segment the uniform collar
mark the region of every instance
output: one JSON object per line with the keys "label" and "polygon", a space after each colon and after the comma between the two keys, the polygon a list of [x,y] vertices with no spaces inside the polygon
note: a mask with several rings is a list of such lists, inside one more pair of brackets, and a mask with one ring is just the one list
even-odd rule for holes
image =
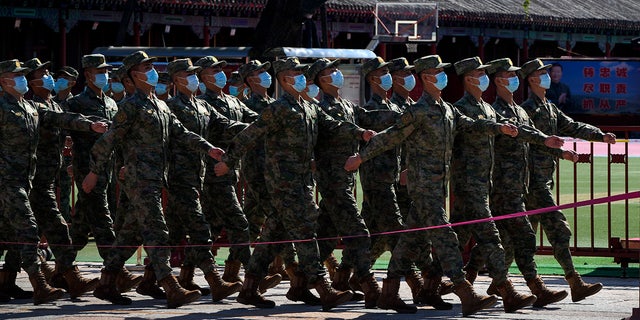
{"label": "uniform collar", "polygon": [[107,96],[103,93],[102,92],[102,96],[98,95],[95,91],[88,86],[85,86],[84,93],[89,97],[98,99],[102,100],[104,96]]}

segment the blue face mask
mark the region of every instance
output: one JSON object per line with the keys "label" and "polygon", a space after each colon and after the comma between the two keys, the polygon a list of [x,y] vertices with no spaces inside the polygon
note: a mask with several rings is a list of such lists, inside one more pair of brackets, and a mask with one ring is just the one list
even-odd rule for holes
{"label": "blue face mask", "polygon": [[305,76],[301,74],[291,78],[295,79],[294,80],[293,88],[298,92],[302,92],[306,87],[306,80]]}
{"label": "blue face mask", "polygon": [[167,85],[162,83],[158,83],[155,88],[155,91],[156,95],[163,95],[167,93]]}
{"label": "blue face mask", "polygon": [[438,90],[442,90],[447,86],[448,82],[448,77],[444,71],[441,72],[435,75],[436,81],[434,84],[434,85]]}
{"label": "blue face mask", "polygon": [[331,80],[331,85],[338,88],[342,88],[342,87],[344,84],[344,77],[341,71],[339,70],[336,71],[330,74]]}
{"label": "blue face mask", "polygon": [[14,82],[14,89],[19,93],[23,95],[28,92],[29,88],[28,87],[28,83],[26,78],[23,74],[22,76],[17,76],[13,78]]}
{"label": "blue face mask", "polygon": [[267,72],[266,71],[261,73],[258,76],[260,80],[260,86],[262,86],[264,88],[268,88],[270,87],[272,83],[272,79],[271,75]]}
{"label": "blue face mask", "polygon": [[112,82],[111,84],[111,88],[112,92],[117,93],[122,93],[125,89],[122,83],[118,82]]}
{"label": "blue face mask", "polygon": [[55,81],[54,90],[55,92],[59,92],[63,91],[69,87],[69,83],[67,79],[63,78],[58,78],[56,82]]}
{"label": "blue face mask", "polygon": [[206,86],[204,82],[200,82],[199,85],[199,89],[201,93],[205,93],[207,90]]}
{"label": "blue face mask", "polygon": [[105,86],[108,85],[108,75],[105,73],[97,73],[99,74],[95,74],[93,83],[96,87],[104,89]]}
{"label": "blue face mask", "polygon": [[231,85],[228,87],[229,93],[229,94],[235,97],[237,97],[239,94],[238,87],[236,86]]}
{"label": "blue face mask", "polygon": [[520,83],[519,82],[519,78],[516,76],[506,79],[509,81],[506,87],[507,90],[512,93],[516,91],[518,88]]}
{"label": "blue face mask", "polygon": [[486,74],[482,76],[477,78],[476,79],[480,82],[476,86],[483,92],[488,88],[490,81],[487,75]]}
{"label": "blue face mask", "polygon": [[387,73],[382,76],[379,77],[380,81],[380,87],[385,91],[386,91],[390,90],[393,84],[392,76],[391,75]]}
{"label": "blue face mask", "polygon": [[410,91],[411,91],[415,88],[416,82],[415,78],[413,75],[409,75],[403,78],[405,83],[402,86],[405,90]]}
{"label": "blue face mask", "polygon": [[52,91],[53,90],[55,86],[55,82],[52,76],[50,75],[46,75],[41,78],[42,80],[42,87],[47,90],[50,91]]}
{"label": "blue face mask", "polygon": [[539,76],[540,82],[540,87],[544,88],[545,89],[550,89],[551,79],[548,73],[544,73],[546,74],[542,74]]}
{"label": "blue face mask", "polygon": [[186,77],[187,83],[186,87],[189,91],[194,92],[197,90],[198,90],[200,82],[195,74],[193,74]]}
{"label": "blue face mask", "polygon": [[244,97],[248,97],[250,93],[249,88],[244,87],[246,88],[243,90],[243,95]]}
{"label": "blue face mask", "polygon": [[110,85],[108,82],[102,89],[103,92],[105,92],[109,91],[110,87]]}
{"label": "blue face mask", "polygon": [[214,85],[221,89],[224,88],[227,82],[227,78],[225,73],[222,71],[221,71],[217,73],[213,75],[213,76],[215,80]]}
{"label": "blue face mask", "polygon": [[[145,75],[146,79],[146,81],[144,80],[142,81],[153,87],[157,86],[159,78],[159,76],[156,70],[152,68],[152,69],[148,71],[143,73]],[[141,73],[143,72],[139,72],[137,73]]]}
{"label": "blue face mask", "polygon": [[318,95],[320,90],[318,86],[314,84],[310,84],[307,88],[307,95],[311,98],[316,98]]}

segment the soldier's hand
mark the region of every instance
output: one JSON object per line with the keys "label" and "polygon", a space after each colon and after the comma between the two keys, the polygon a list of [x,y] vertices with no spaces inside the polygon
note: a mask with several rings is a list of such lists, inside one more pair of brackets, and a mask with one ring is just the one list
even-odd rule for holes
{"label": "soldier's hand", "polygon": [[399,184],[402,185],[406,185],[407,183],[407,169],[401,171],[399,179]]}
{"label": "soldier's hand", "polygon": [[516,137],[518,135],[518,131],[517,127],[511,124],[507,123],[506,124],[502,124],[500,128],[500,132],[506,135],[508,135],[512,137]]}
{"label": "soldier's hand", "polygon": [[545,139],[545,143],[544,141],[545,146],[549,147],[550,148],[556,148],[554,149],[560,148],[563,146],[564,142],[564,140],[558,136],[552,135]]}
{"label": "soldier's hand", "polygon": [[616,142],[616,138],[615,134],[611,133],[606,133],[604,137],[603,138],[603,142],[611,144],[615,144]]}
{"label": "soldier's hand", "polygon": [[225,151],[221,149],[216,147],[212,147],[214,148],[209,149],[208,154],[210,157],[216,160],[221,161],[222,155],[224,155]]}
{"label": "soldier's hand", "polygon": [[377,132],[372,130],[366,130],[366,131],[362,133],[362,137],[363,141],[368,142],[372,137],[376,135]]}
{"label": "soldier's hand", "polygon": [[563,150],[562,154],[562,158],[565,160],[571,161],[575,163],[577,162],[579,158],[577,153],[575,151],[571,150]]}
{"label": "soldier's hand", "polygon": [[103,133],[107,131],[108,129],[108,124],[103,122],[93,122],[91,125],[91,130],[97,133]]}
{"label": "soldier's hand", "polygon": [[85,178],[82,183],[82,188],[85,193],[89,193],[93,190],[97,183],[98,179],[98,175],[92,172],[89,172]]}
{"label": "soldier's hand", "polygon": [[355,155],[349,157],[345,163],[344,168],[347,171],[356,171],[362,162],[360,155],[356,153]]}
{"label": "soldier's hand", "polygon": [[73,176],[73,165],[68,165],[70,166],[67,166],[66,170],[67,174],[71,177]]}
{"label": "soldier's hand", "polygon": [[222,176],[228,173],[229,169],[229,168],[225,162],[219,162],[215,165],[214,170],[216,176]]}

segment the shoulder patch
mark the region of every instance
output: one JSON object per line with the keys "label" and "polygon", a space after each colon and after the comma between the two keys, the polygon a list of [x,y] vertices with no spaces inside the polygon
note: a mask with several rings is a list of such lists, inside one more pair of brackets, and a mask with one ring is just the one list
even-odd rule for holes
{"label": "shoulder patch", "polygon": [[121,123],[126,121],[127,117],[126,113],[124,112],[118,112],[115,117],[115,119],[116,121]]}

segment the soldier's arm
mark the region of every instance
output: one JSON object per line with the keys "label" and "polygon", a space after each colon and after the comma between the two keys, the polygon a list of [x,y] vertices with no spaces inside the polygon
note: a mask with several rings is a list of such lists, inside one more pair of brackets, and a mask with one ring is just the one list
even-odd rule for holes
{"label": "soldier's arm", "polygon": [[222,158],[222,161],[227,163],[229,167],[233,167],[238,160],[243,156],[246,151],[254,145],[256,140],[263,136],[268,132],[277,128],[278,120],[278,114],[275,110],[273,103],[264,109],[258,118],[234,137]]}
{"label": "soldier's arm", "polygon": [[560,110],[554,105],[553,107],[557,112],[557,122],[558,134],[564,136],[568,136],[590,141],[596,141],[601,142],[604,140],[605,134],[598,128],[594,126],[584,123],[576,121],[569,117]]}
{"label": "soldier's arm", "polygon": [[92,131],[91,125],[95,122],[80,114],[72,112],[61,112],[50,110],[46,108],[36,106],[41,119],[40,121],[44,124],[49,124],[59,128],[64,129],[78,131]]}
{"label": "soldier's arm", "polygon": [[236,99],[239,104],[240,104],[243,116],[242,117],[242,122],[249,123],[253,122],[257,119],[259,115],[254,111],[247,107],[243,102],[238,99]]}
{"label": "soldier's arm", "polygon": [[408,109],[395,124],[378,133],[373,137],[369,141],[367,145],[360,149],[359,153],[363,162],[371,159],[383,153],[384,152],[402,144],[402,142],[414,132],[418,125],[417,116]]}
{"label": "soldier's arm", "polygon": [[374,130],[381,131],[389,127],[395,123],[400,117],[400,113],[390,110],[368,110],[364,108],[356,106],[354,107],[354,111],[356,118],[356,122],[359,126],[370,129]]}
{"label": "soldier's arm", "polygon": [[231,120],[226,117],[212,108],[211,110],[209,123],[208,126],[208,135],[207,140],[212,143],[217,143],[221,145],[228,144],[231,139],[248,126],[248,124],[242,122]]}
{"label": "soldier's arm", "polygon": [[209,150],[214,148],[214,146],[199,135],[195,133],[188,130],[177,118],[172,112],[170,115],[169,127],[171,138],[179,141],[193,151],[205,153],[209,152]]}
{"label": "soldier's arm", "polygon": [[453,112],[456,123],[456,130],[462,131],[466,130],[471,131],[476,131],[483,132],[490,135],[495,135],[501,133],[500,129],[502,125],[491,120],[485,119],[481,119],[475,120],[468,117],[459,111],[459,109],[455,107],[451,107]]}
{"label": "soldier's arm", "polygon": [[113,153],[115,145],[118,145],[120,140],[127,135],[134,119],[134,113],[127,110],[128,105],[126,103],[117,113],[111,126],[108,131],[103,134],[94,144],[91,150],[90,168],[91,172],[95,173],[104,172]]}
{"label": "soldier's arm", "polygon": [[316,106],[316,110],[317,112],[320,130],[322,132],[335,132],[341,136],[355,138],[353,139],[363,140],[362,135],[365,131],[365,130],[352,123],[340,121],[335,119],[329,115],[321,108]]}

